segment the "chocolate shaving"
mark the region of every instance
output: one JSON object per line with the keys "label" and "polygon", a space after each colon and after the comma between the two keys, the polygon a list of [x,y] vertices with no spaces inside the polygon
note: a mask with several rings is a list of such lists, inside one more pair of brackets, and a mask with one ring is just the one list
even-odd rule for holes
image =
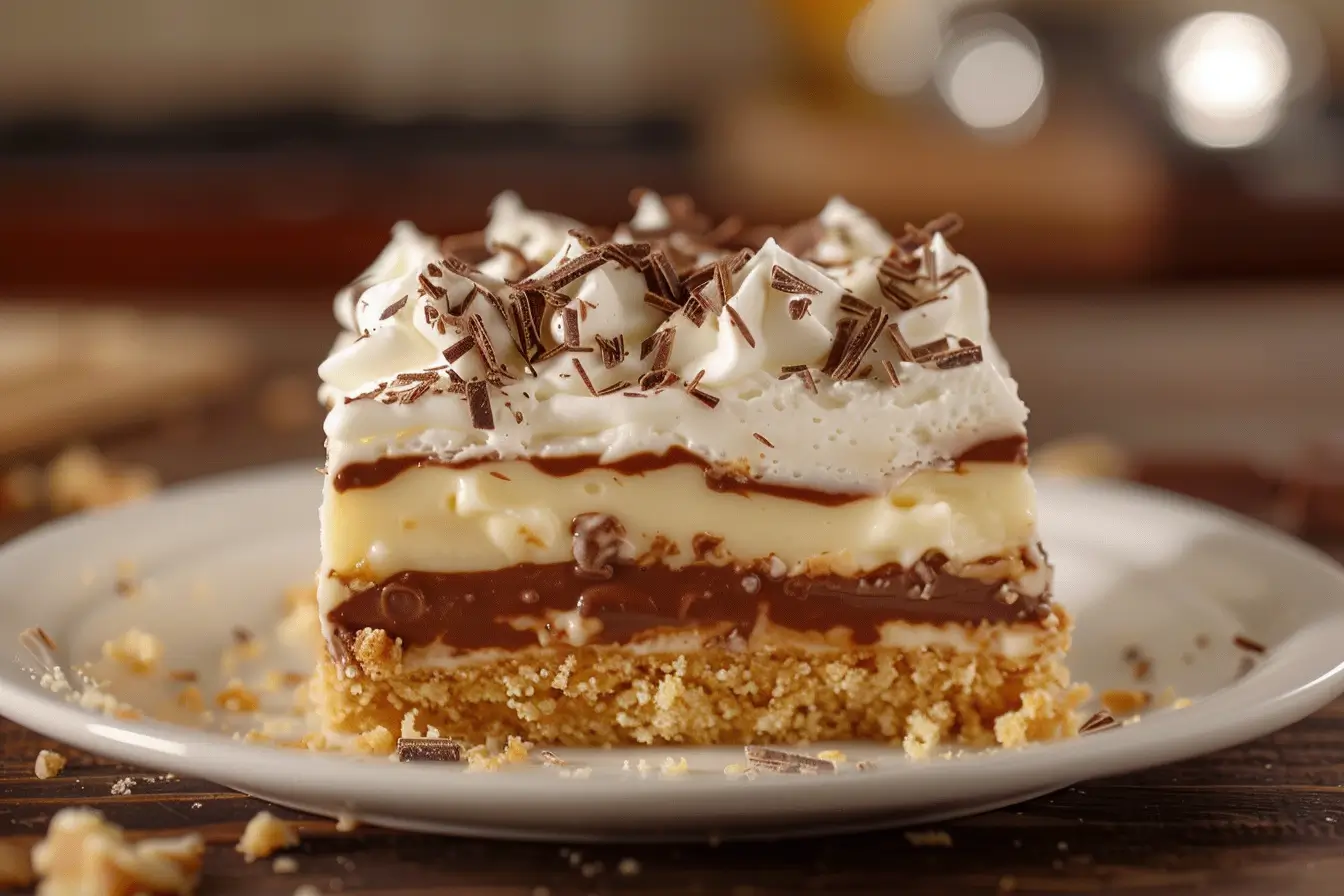
{"label": "chocolate shaving", "polygon": [[819,294],[821,290],[805,281],[796,275],[779,265],[774,265],[771,271],[770,286],[780,292],[797,295],[812,295]]}
{"label": "chocolate shaving", "polygon": [[718,314],[710,301],[703,293],[703,288],[699,287],[690,291],[690,300],[682,307],[688,319],[694,326],[698,327],[702,325],[708,314]]}
{"label": "chocolate shaving", "polygon": [[450,313],[460,316],[464,315],[477,298],[482,295],[492,295],[489,291],[474,284],[472,288],[463,299],[460,306],[454,309],[450,309]]}
{"label": "chocolate shaving", "polygon": [[564,308],[562,313],[563,335],[563,341],[566,347],[573,348],[578,347],[580,343],[579,324],[579,311],[573,306]]}
{"label": "chocolate shaving", "polygon": [[891,338],[896,348],[898,356],[902,362],[913,362],[916,360],[914,351],[906,340],[901,332],[897,323],[891,323],[887,329],[888,336]]}
{"label": "chocolate shaving", "polygon": [[872,312],[875,308],[871,304],[850,293],[845,293],[840,298],[838,302],[838,308],[843,312],[866,315]]}
{"label": "chocolate shaving", "polygon": [[741,271],[754,256],[754,252],[749,248],[741,248],[735,255],[728,259],[727,264],[730,272],[735,274]]}
{"label": "chocolate shaving", "polygon": [[594,338],[605,369],[611,369],[616,367],[625,359],[624,338],[623,334],[619,334],[613,339],[608,339],[600,335],[595,334]]}
{"label": "chocolate shaving", "polygon": [[646,291],[644,298],[644,302],[666,313],[671,314],[681,309],[682,305],[664,296],[652,291]]}
{"label": "chocolate shaving", "polygon": [[558,290],[598,268],[607,262],[607,258],[597,251],[589,251],[572,259],[565,261],[544,278],[548,283],[551,289]]}
{"label": "chocolate shaving", "polygon": [[403,296],[385,308],[381,314],[379,320],[386,320],[396,315],[401,309],[405,307],[408,301],[408,296]]}
{"label": "chocolate shaving", "polygon": [[424,371],[420,372],[406,372],[397,375],[393,382],[393,386],[405,386],[417,383],[432,383],[437,381],[438,377],[437,373],[429,371]]}
{"label": "chocolate shaving", "polygon": [[553,752],[549,750],[541,750],[538,754],[541,758],[545,766],[565,766],[569,764],[566,760],[562,759]]}
{"label": "chocolate shaving", "polygon": [[742,318],[736,308],[730,304],[725,304],[724,309],[730,318],[732,323],[741,334],[748,346],[754,348],[756,345],[755,339]]}
{"label": "chocolate shaving", "polygon": [[759,433],[752,432],[753,437],[758,441],[768,447],[772,448],[776,447],[768,439]]}
{"label": "chocolate shaving", "polygon": [[533,364],[549,360],[572,349],[568,346],[562,343],[536,354],[532,359]]}
{"label": "chocolate shaving", "polygon": [[446,361],[451,364],[459,360],[474,348],[476,344],[474,336],[467,335],[443,350],[442,354]]}
{"label": "chocolate shaving", "polygon": [[1233,639],[1233,644],[1238,648],[1255,653],[1265,653],[1267,648],[1258,642],[1242,635],[1236,635]]}
{"label": "chocolate shaving", "polygon": [[980,346],[974,345],[967,347],[960,347],[935,356],[932,360],[937,369],[945,370],[969,366],[983,361],[983,352]]}
{"label": "chocolate shaving", "polygon": [[813,299],[809,297],[803,296],[790,299],[788,303],[788,311],[790,319],[796,321],[801,319],[807,314]]}
{"label": "chocolate shaving", "polygon": [[675,329],[666,329],[657,331],[642,342],[640,359],[643,360],[652,354],[651,368],[655,371],[665,369],[668,365],[671,356],[676,334]]}
{"label": "chocolate shaving", "polygon": [[947,351],[947,340],[945,336],[944,338],[932,341],[916,346],[911,349],[913,360],[923,362],[928,360]]}
{"label": "chocolate shaving", "polygon": [[864,323],[847,346],[843,355],[832,375],[837,379],[846,380],[851,378],[867,353],[876,341],[887,321],[887,315],[878,309],[872,309]]}
{"label": "chocolate shaving", "polygon": [[683,274],[682,281],[688,291],[693,291],[707,284],[713,279],[715,262],[710,262],[694,268]]}
{"label": "chocolate shaving", "polygon": [[945,213],[927,223],[921,228],[917,228],[907,225],[906,235],[896,241],[896,247],[909,254],[927,245],[935,234],[940,234],[946,237],[954,235],[960,231],[964,225],[963,219],[955,213]]}
{"label": "chocolate shaving", "polygon": [[895,368],[890,360],[884,359],[881,362],[884,370],[890,382],[893,387],[900,387],[900,382]]}
{"label": "chocolate shaving", "polygon": [[442,286],[433,282],[426,273],[423,272],[416,277],[419,285],[419,292],[423,295],[436,299],[443,299],[448,294],[448,290]]}
{"label": "chocolate shaving", "polygon": [[468,319],[468,329],[481,353],[488,370],[494,372],[499,371],[499,367],[497,357],[483,318],[480,314],[472,314]]}
{"label": "chocolate shaving", "polygon": [[359,400],[376,398],[381,395],[387,387],[387,383],[381,383],[368,390],[359,394],[345,398],[343,403],[348,404]]}
{"label": "chocolate shaving", "polygon": [[726,261],[719,261],[714,264],[713,273],[714,281],[720,302],[726,305],[733,292],[731,272]]}
{"label": "chocolate shaving", "polygon": [[1078,730],[1079,735],[1093,734],[1119,726],[1119,722],[1107,710],[1099,710],[1085,721]]}
{"label": "chocolate shaving", "polygon": [[645,263],[653,281],[650,285],[653,291],[672,299],[680,299],[683,294],[683,286],[673,265],[664,251],[655,249],[646,256]]}
{"label": "chocolate shaving", "polygon": [[599,394],[595,388],[587,372],[578,358],[574,356],[571,360],[574,367],[583,383],[591,395],[596,396]]}
{"label": "chocolate shaving", "polygon": [[808,365],[802,364],[798,365],[791,365],[783,367],[780,378],[781,380],[786,379],[792,376],[797,376],[803,380],[809,391],[816,393],[817,389],[815,379]]}
{"label": "chocolate shaving", "polygon": [[688,387],[687,391],[692,396],[710,408],[715,408],[720,402],[719,398],[703,391],[697,388],[692,388]]}
{"label": "chocolate shaving", "polygon": [[396,756],[399,762],[461,762],[463,755],[462,746],[458,742],[444,738],[403,738],[398,739],[396,745]]}
{"label": "chocolate shaving", "polygon": [[639,257],[631,252],[632,244],[625,245],[608,242],[599,247],[598,251],[605,259],[615,262],[620,268],[633,268],[639,266]]}
{"label": "chocolate shaving", "polygon": [[630,381],[623,380],[611,384],[598,391],[596,394],[599,396],[604,396],[618,392],[628,388],[632,385]]}
{"label": "chocolate shaving", "polygon": [[784,774],[805,774],[834,773],[836,768],[833,762],[799,753],[755,745],[749,745],[744,748],[745,758],[750,766],[758,770]]}
{"label": "chocolate shaving", "polygon": [[696,390],[706,372],[703,368],[695,374],[695,375],[688,383],[686,387],[689,390]]}
{"label": "chocolate shaving", "polygon": [[494,430],[494,422],[489,393],[489,387],[486,382],[479,380],[472,380],[465,384],[467,401],[473,426],[480,430]]}
{"label": "chocolate shaving", "polygon": [[673,371],[665,369],[650,370],[640,377],[638,383],[640,388],[645,391],[650,391],[665,386],[669,386],[675,383],[679,378]]}
{"label": "chocolate shaving", "polygon": [[833,343],[821,371],[833,375],[843,360],[856,322],[851,318],[844,318],[838,322]]}

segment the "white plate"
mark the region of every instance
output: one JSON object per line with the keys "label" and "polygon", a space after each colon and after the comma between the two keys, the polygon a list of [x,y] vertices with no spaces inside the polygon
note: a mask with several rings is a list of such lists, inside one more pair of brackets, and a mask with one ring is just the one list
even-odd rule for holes
{"label": "white plate", "polygon": [[[15,663],[0,663],[0,712],[23,725],[77,746],[126,761],[209,780],[275,801],[330,816],[345,811],[371,823],[418,830],[537,839],[671,839],[771,835],[931,821],[1000,806],[1081,781],[1202,754],[1271,732],[1314,711],[1344,691],[1344,572],[1318,552],[1264,527],[1180,499],[1117,484],[1041,482],[1044,540],[1058,569],[1057,592],[1079,625],[1071,663],[1076,678],[1099,689],[1137,686],[1122,653],[1135,644],[1153,661],[1148,690],[1171,688],[1194,705],[1145,713],[1140,723],[1065,742],[916,762],[887,747],[842,745],[850,760],[835,776],[729,779],[722,768],[741,759],[740,750],[659,747],[561,753],[592,768],[589,778],[564,777],[565,769],[530,767],[499,774],[465,774],[456,766],[408,765],[240,743],[226,734],[162,722],[127,722],[83,710],[37,685],[27,668],[34,663],[17,645],[23,628],[40,624],[58,643],[57,661],[67,667],[98,658],[101,642],[134,624],[161,637],[168,645],[164,665],[201,667],[206,694],[219,682],[211,677],[235,625],[261,633],[269,651],[258,666],[298,662],[283,655],[275,634],[285,587],[308,580],[316,564],[316,508],[321,480],[311,466],[290,466],[203,481],[139,504],[56,523],[0,549],[0,640],[14,646]],[[141,707],[170,696],[162,676],[123,694]],[[1270,647],[1249,674],[1237,675],[1248,653],[1232,643],[1239,633]],[[117,597],[115,584],[129,560],[143,586],[136,597]],[[688,757],[691,773],[665,778],[657,769],[667,756]],[[654,767],[647,776],[621,769],[626,760]],[[875,760],[874,770],[854,771],[856,759]]]}

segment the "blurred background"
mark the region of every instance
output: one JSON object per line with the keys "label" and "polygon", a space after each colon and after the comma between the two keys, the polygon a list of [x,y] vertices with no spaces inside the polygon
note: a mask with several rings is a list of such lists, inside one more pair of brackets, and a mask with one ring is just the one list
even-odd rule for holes
{"label": "blurred background", "polygon": [[[309,376],[331,337],[327,298],[371,259],[398,217],[440,233],[480,228],[491,196],[515,188],[529,204],[600,224],[624,220],[631,186],[694,194],[706,210],[774,221],[803,218],[839,192],[894,228],[954,209],[969,222],[957,245],[978,263],[992,288],[996,329],[1033,410],[1036,443],[1090,432],[1143,457],[1225,459],[1239,470],[1285,469],[1336,426],[1344,387],[1344,3],[1334,0],[363,0],[8,0],[0,4],[0,290],[10,314],[0,331],[0,368],[36,436],[0,438],[0,452],[27,450],[54,418],[76,428],[97,407],[112,421],[198,405],[236,377]],[[61,363],[88,364],[89,335],[118,331],[130,342],[101,361],[108,382],[187,356],[170,389],[138,379],[119,417],[103,398],[65,401],[79,412],[39,413],[50,402],[16,398]],[[287,450],[317,452],[312,422]],[[49,337],[47,354],[21,348]]]}

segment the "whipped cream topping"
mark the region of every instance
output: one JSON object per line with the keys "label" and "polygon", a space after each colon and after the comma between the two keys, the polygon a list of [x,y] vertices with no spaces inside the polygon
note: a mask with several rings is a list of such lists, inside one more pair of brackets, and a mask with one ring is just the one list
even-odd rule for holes
{"label": "whipped cream topping", "polygon": [[333,465],[405,452],[455,458],[597,454],[608,460],[680,445],[715,463],[745,465],[753,476],[816,487],[879,490],[919,467],[939,465],[980,441],[1023,433],[1026,410],[990,337],[985,285],[974,265],[953,250],[942,233],[912,230],[899,239],[841,198],[830,201],[815,220],[751,252],[704,233],[678,232],[670,201],[643,191],[631,220],[603,244],[571,218],[529,210],[510,192],[495,200],[483,238],[490,257],[473,265],[445,254],[440,242],[401,222],[372,266],[336,297],[336,316],[344,331],[319,371],[330,408],[326,426]]}

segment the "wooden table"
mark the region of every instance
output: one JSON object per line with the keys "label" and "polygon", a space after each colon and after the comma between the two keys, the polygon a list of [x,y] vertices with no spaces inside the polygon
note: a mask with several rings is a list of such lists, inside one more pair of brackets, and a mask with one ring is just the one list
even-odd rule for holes
{"label": "wooden table", "polygon": [[[327,892],[446,892],[519,896],[625,892],[759,894],[807,892],[878,893],[1079,893],[1096,891],[1321,894],[1344,892],[1344,742],[1344,700],[1275,735],[1204,758],[1081,785],[1018,806],[936,826],[952,835],[953,846],[915,848],[895,830],[781,843],[579,848],[434,837],[367,828],[338,833],[331,822],[276,809],[277,814],[302,820],[297,875],[274,875],[268,860],[248,865],[232,850],[245,824],[265,804],[196,779],[140,781],[129,796],[110,796],[111,785],[121,777],[148,773],[73,750],[0,719],[0,836],[37,839],[59,807],[88,804],[134,832],[169,834],[199,829],[208,840],[204,893],[291,893],[302,883]],[[317,420],[283,432],[264,424],[251,397],[220,408],[105,439],[109,455],[151,462],[169,482],[246,465],[317,455],[321,442]],[[332,335],[319,299],[308,313],[293,309],[240,318],[268,360],[258,378],[289,371],[309,376]],[[1209,478],[1212,465],[1161,470],[1164,481],[1253,510],[1254,495],[1234,471]],[[33,759],[41,748],[59,748],[71,763],[56,780],[34,778]],[[0,517],[0,540],[41,521],[36,515]],[[641,870],[632,877],[618,873],[624,858],[636,858]]]}

